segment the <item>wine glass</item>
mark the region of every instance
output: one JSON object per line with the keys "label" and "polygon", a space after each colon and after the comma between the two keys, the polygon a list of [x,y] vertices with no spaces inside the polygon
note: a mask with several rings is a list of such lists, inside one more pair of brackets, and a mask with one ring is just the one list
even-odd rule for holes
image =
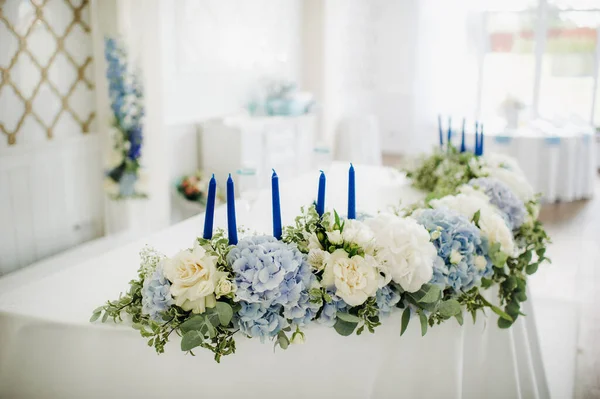
{"label": "wine glass", "polygon": [[259,191],[257,173],[257,168],[250,166],[246,166],[236,170],[237,179],[240,189],[240,197],[245,204],[247,211],[250,212],[254,206],[258,197]]}
{"label": "wine glass", "polygon": [[324,144],[317,144],[313,149],[313,167],[317,169],[317,170],[321,170],[326,172],[332,162],[331,150],[330,147]]}

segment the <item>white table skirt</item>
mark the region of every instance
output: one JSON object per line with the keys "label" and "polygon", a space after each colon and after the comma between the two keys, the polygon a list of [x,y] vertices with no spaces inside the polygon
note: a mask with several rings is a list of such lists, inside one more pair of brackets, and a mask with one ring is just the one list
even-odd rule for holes
{"label": "white table skirt", "polygon": [[[34,266],[0,279],[0,397],[63,398],[134,398],[193,396],[208,398],[392,398],[549,398],[538,346],[532,308],[524,309],[529,317],[520,319],[510,330],[500,330],[495,325],[496,317],[480,318],[474,326],[468,316],[462,329],[454,320],[432,328],[421,338],[418,320],[413,320],[404,336],[400,337],[400,312],[393,313],[373,334],[365,333],[361,336],[341,337],[333,330],[315,324],[306,330],[307,344],[273,352],[272,343],[238,337],[237,354],[223,358],[221,365],[213,361],[212,354],[199,349],[195,358],[180,351],[177,336],[166,348],[166,353],[158,356],[135,331],[125,325],[88,324],[91,310],[108,299],[116,298],[135,274],[139,249],[147,242],[169,255],[190,244],[202,228],[203,215],[199,215],[142,240],[91,259],[50,269],[48,265]],[[359,209],[372,213],[399,196],[411,201],[420,196],[407,186],[405,180],[389,169],[358,166],[357,171],[357,202]],[[310,202],[316,190],[317,173],[289,181],[280,175],[284,223],[293,220],[299,205]],[[270,226],[269,193],[264,192],[251,214],[238,205],[238,221],[250,227],[267,232]],[[328,174],[328,204],[345,210],[346,165],[334,164]],[[225,226],[225,208],[219,208],[215,216],[216,226]]]}
{"label": "white table skirt", "polygon": [[[583,199],[588,199],[593,196],[597,167],[595,138],[591,132],[583,131],[578,134],[549,136],[526,131],[516,131],[509,134],[486,134],[485,145],[485,153],[502,153],[513,157],[517,160],[536,192],[542,193],[544,202],[552,202],[561,201],[568,202]],[[468,140],[472,143],[474,139],[472,134]]]}

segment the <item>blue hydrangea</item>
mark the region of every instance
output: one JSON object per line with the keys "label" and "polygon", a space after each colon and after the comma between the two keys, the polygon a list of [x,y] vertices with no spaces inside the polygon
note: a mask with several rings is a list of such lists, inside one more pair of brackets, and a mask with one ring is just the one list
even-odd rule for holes
{"label": "blue hydrangea", "polygon": [[498,208],[503,214],[510,228],[514,230],[519,228],[524,223],[527,213],[524,203],[518,198],[506,184],[499,180],[494,178],[478,178],[470,180],[469,185],[477,188],[481,188],[490,199],[490,202]]}
{"label": "blue hydrangea", "polygon": [[275,337],[282,329],[288,326],[287,320],[281,315],[282,305],[275,305],[267,307],[259,303],[249,303],[245,301],[240,301],[241,307],[238,313],[238,326],[243,333],[251,337],[260,338],[262,343],[267,338]]}
{"label": "blue hydrangea", "polygon": [[336,321],[336,316],[338,311],[343,312],[349,309],[349,306],[344,302],[342,298],[336,295],[332,292],[328,291],[329,296],[331,297],[332,301],[328,303],[324,302],[321,314],[317,320],[319,323],[329,327],[333,327]]}
{"label": "blue hydrangea", "polygon": [[243,239],[227,254],[227,261],[234,273],[234,281],[237,286],[236,299],[252,303],[261,303],[268,307],[275,304],[279,304],[286,308],[291,308],[297,306],[301,298],[303,291],[307,291],[315,280],[314,276],[304,254],[299,251],[296,246],[279,241],[271,236],[251,236]]}
{"label": "blue hydrangea", "polygon": [[[483,241],[479,229],[466,218],[454,211],[445,209],[426,209],[416,214],[417,221],[429,231],[433,242],[438,252],[438,256],[434,262],[433,277],[430,283],[438,285],[442,288],[451,287],[455,292],[466,291],[481,284],[481,278],[488,275],[492,263],[487,255],[487,244]],[[476,267],[476,256],[482,256],[486,266],[480,270]],[[450,261],[453,254],[455,255],[454,263]],[[456,255],[460,258],[457,262]]]}
{"label": "blue hydrangea", "polygon": [[141,292],[142,296],[142,313],[149,315],[151,319],[158,321],[162,321],[161,313],[166,312],[173,303],[173,299],[170,292],[170,283],[163,274],[162,268],[158,267],[153,274],[145,279],[143,285]]}
{"label": "blue hydrangea", "polygon": [[376,292],[376,298],[377,306],[383,316],[391,313],[395,306],[400,300],[400,296],[393,288],[388,285],[381,288]]}
{"label": "blue hydrangea", "polygon": [[143,98],[143,89],[139,79],[132,69],[127,60],[128,56],[126,50],[119,41],[113,38],[105,38],[105,56],[107,63],[107,77],[109,88],[109,94],[112,110],[118,125],[124,132],[130,144],[129,148],[127,152],[127,157],[132,160],[136,160],[141,156],[142,134],[142,119],[144,115]]}

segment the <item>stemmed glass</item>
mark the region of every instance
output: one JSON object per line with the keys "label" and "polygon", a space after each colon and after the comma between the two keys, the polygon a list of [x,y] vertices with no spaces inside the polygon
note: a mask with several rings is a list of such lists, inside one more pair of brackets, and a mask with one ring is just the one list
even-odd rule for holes
{"label": "stemmed glass", "polygon": [[238,182],[240,189],[240,197],[245,204],[247,211],[250,212],[254,206],[258,197],[259,191],[258,181],[257,174],[257,168],[250,166],[246,166],[236,170]]}

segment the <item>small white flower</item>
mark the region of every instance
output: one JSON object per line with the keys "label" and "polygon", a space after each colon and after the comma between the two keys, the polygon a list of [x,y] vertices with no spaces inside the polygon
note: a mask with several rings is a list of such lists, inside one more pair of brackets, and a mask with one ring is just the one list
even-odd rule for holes
{"label": "small white flower", "polygon": [[308,256],[308,263],[315,269],[319,271],[325,267],[325,263],[329,254],[329,253],[321,249],[310,249]]}
{"label": "small white flower", "polygon": [[344,222],[344,227],[342,233],[343,241],[346,242],[354,243],[366,250],[373,246],[374,235],[372,231],[366,224],[355,219],[349,219]]}
{"label": "small white flower", "polygon": [[330,243],[334,245],[338,245],[342,244],[344,240],[342,236],[342,233],[338,230],[334,230],[326,233],[328,239]]}
{"label": "small white flower", "polygon": [[322,250],[323,248],[315,232],[311,233],[305,233],[308,234],[308,246],[309,250],[316,249],[320,249]]}
{"label": "small white flower", "polygon": [[479,270],[483,270],[486,268],[487,264],[486,258],[483,256],[476,256],[474,261],[475,267]]}
{"label": "small white flower", "polygon": [[438,230],[434,230],[436,231],[431,232],[431,238],[434,240],[438,239],[441,235],[441,232]]}
{"label": "small white flower", "polygon": [[304,333],[300,332],[301,331],[297,331],[292,334],[291,343],[294,344],[304,344],[305,342],[305,337]]}
{"label": "small white flower", "polygon": [[463,257],[457,250],[453,249],[451,252],[450,259],[450,263],[453,264],[458,264],[463,258]]}
{"label": "small white flower", "polygon": [[217,284],[215,291],[216,299],[219,299],[220,297],[229,295],[234,293],[238,289],[237,288],[236,284],[231,281],[225,276],[221,277]]}

